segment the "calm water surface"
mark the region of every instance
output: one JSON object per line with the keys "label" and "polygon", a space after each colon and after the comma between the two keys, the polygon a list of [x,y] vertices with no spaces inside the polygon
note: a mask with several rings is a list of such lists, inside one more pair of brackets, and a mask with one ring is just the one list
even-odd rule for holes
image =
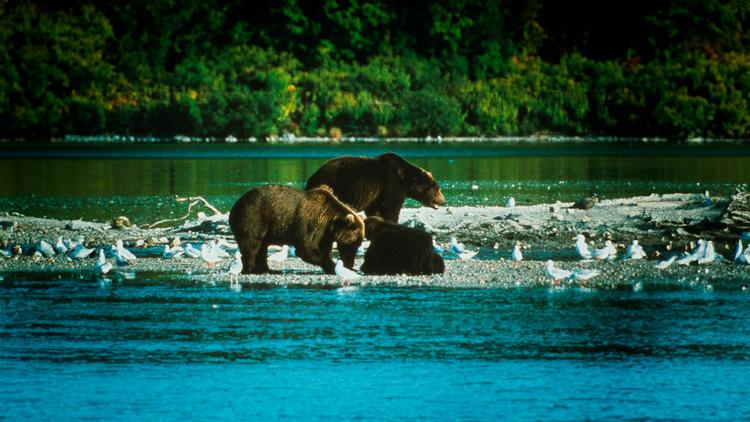
{"label": "calm water surface", "polygon": [[[62,218],[84,218],[103,221],[124,213],[138,224],[184,214],[185,205],[174,203],[173,196],[204,196],[222,210],[228,210],[236,199],[252,187],[268,183],[285,184],[301,188],[309,176],[329,159],[341,155],[373,156],[392,150],[432,172],[442,186],[450,205],[502,205],[510,195],[520,204],[575,200],[595,190],[604,199],[656,193],[690,192],[701,193],[708,189],[714,195],[727,195],[750,181],[750,148],[734,145],[539,145],[517,144],[413,145],[393,144],[383,145],[235,145],[200,145],[61,146],[53,145],[30,147],[7,146],[0,151],[0,176],[5,183],[0,184],[0,207],[32,215]],[[408,201],[406,206],[418,206],[414,201]]]}
{"label": "calm water surface", "polygon": [[404,419],[606,419],[623,418],[748,419],[750,410],[746,387],[750,382],[750,294],[682,290],[644,291],[554,292],[544,289],[483,290],[451,290],[420,288],[365,288],[343,295],[334,290],[277,288],[231,292],[226,285],[174,280],[174,276],[153,273],[130,280],[101,283],[67,274],[26,275],[8,274],[0,286],[0,407],[7,419],[163,419],[194,419],[197,415],[246,419]]}

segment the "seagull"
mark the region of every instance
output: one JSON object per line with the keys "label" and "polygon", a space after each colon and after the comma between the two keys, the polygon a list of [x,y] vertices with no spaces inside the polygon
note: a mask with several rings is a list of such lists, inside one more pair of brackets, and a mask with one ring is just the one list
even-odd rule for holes
{"label": "seagull", "polygon": [[698,264],[709,264],[714,262],[717,258],[714,247],[713,242],[709,240],[706,242],[703,257],[697,260]]}
{"label": "seagull", "polygon": [[583,259],[591,259],[592,255],[585,240],[585,236],[579,233],[576,237],[576,250],[579,255]]}
{"label": "seagull", "polygon": [[[230,276],[232,290],[241,290],[239,283],[238,277],[241,272],[243,267],[241,254],[239,250],[235,252],[233,261],[230,265],[228,272]],[[238,287],[235,287],[235,281],[237,281],[236,286]]]}
{"label": "seagull", "polygon": [[85,247],[82,241],[76,244],[78,245],[73,250],[71,253],[71,257],[75,259],[82,259],[86,258],[94,252],[94,249],[88,248]]}
{"label": "seagull", "polygon": [[200,256],[203,261],[206,262],[209,267],[213,267],[217,263],[222,261],[222,258],[217,257],[214,253],[214,249],[207,244],[203,244],[201,247],[201,252]]}
{"label": "seagull", "polygon": [[712,205],[713,201],[710,195],[708,190],[706,190],[703,195],[705,205]]}
{"label": "seagull", "polygon": [[700,259],[704,257],[706,245],[704,239],[698,239],[698,246],[689,254],[678,260],[677,259],[677,264],[682,265],[687,265]]}
{"label": "seagull", "polygon": [[564,269],[555,268],[552,260],[548,260],[546,263],[546,267],[547,273],[555,281],[571,277],[572,273],[571,271],[563,270]]}
{"label": "seagull", "polygon": [[56,255],[56,253],[54,249],[51,244],[50,244],[44,240],[40,240],[37,244],[36,246],[36,250],[46,257],[49,258]]}
{"label": "seagull", "polygon": [[60,254],[64,254],[68,252],[68,247],[64,244],[62,236],[59,236],[56,241],[55,246],[55,251]]}
{"label": "seagull", "polygon": [[672,265],[677,259],[677,255],[675,255],[670,258],[666,260],[658,262],[655,266],[655,268],[660,270],[665,269]]}
{"label": "seagull", "polygon": [[195,248],[192,244],[188,243],[187,243],[184,249],[185,254],[192,258],[200,258],[201,256],[201,252],[200,250]]}
{"label": "seagull", "polygon": [[610,240],[605,240],[605,245],[602,249],[597,249],[594,254],[594,257],[599,260],[611,259],[615,259],[617,255],[616,247],[614,245]]}
{"label": "seagull", "polygon": [[212,240],[209,244],[211,251],[216,257],[221,258],[226,258],[230,257],[230,254],[223,249],[220,243],[217,242]]}
{"label": "seagull", "polygon": [[110,262],[107,262],[105,254],[104,249],[99,249],[99,253],[98,260],[96,264],[96,273],[99,277],[108,273],[112,270],[113,266]]}
{"label": "seagull", "polygon": [[136,256],[126,248],[124,247],[122,239],[121,241],[119,238],[114,246],[116,260],[118,264],[129,264],[137,260]]}
{"label": "seagull", "polygon": [[587,210],[592,208],[598,203],[599,199],[596,193],[593,193],[592,195],[583,198],[576,202],[568,208],[577,209]]}
{"label": "seagull", "polygon": [[741,239],[738,239],[736,248],[733,259],[734,262],[743,263],[743,255],[744,247]]}
{"label": "seagull", "polygon": [[361,277],[358,273],[345,267],[343,261],[339,259],[336,264],[335,269],[335,274],[342,278],[344,280],[344,284],[348,285],[348,283]]}
{"label": "seagull", "polygon": [[284,261],[288,256],[288,252],[289,248],[287,245],[283,245],[280,251],[276,252],[269,256],[268,255],[267,261],[280,263]]}
{"label": "seagull", "polygon": [[515,206],[516,202],[514,198],[510,196],[506,202],[506,207],[511,208],[512,208]]}
{"label": "seagull", "polygon": [[178,245],[179,246],[174,246],[170,248],[169,244],[164,246],[164,251],[162,255],[163,258],[165,259],[180,258],[185,252],[183,248]]}
{"label": "seagull", "polygon": [[575,269],[570,277],[573,280],[581,281],[585,281],[599,275],[600,271],[596,269]]}
{"label": "seagull", "polygon": [[459,259],[463,260],[467,260],[473,258],[477,253],[477,251],[472,251],[466,250],[463,244],[458,242],[455,237],[451,237],[450,244],[450,248],[452,253],[458,256]]}
{"label": "seagull", "polygon": [[523,256],[520,249],[520,245],[517,241],[516,244],[515,244],[511,255],[511,259],[516,262],[519,262],[523,260]]}
{"label": "seagull", "polygon": [[646,254],[641,245],[639,245],[638,240],[633,240],[631,244],[628,247],[623,258],[626,260],[630,259],[634,260],[638,259],[642,259],[646,257]]}

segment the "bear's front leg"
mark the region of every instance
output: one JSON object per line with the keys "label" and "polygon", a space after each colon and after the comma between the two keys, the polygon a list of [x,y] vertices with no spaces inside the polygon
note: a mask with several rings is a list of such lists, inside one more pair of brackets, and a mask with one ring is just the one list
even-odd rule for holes
{"label": "bear's front leg", "polygon": [[343,263],[345,267],[349,269],[353,269],[355,263],[356,253],[358,249],[359,245],[338,245],[339,254]]}

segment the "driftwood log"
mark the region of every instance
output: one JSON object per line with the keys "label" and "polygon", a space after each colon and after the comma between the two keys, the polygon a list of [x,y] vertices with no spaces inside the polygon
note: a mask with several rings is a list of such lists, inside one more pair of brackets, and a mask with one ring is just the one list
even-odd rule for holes
{"label": "driftwood log", "polygon": [[750,192],[740,192],[732,196],[732,200],[723,216],[721,220],[730,230],[734,232],[750,230]]}

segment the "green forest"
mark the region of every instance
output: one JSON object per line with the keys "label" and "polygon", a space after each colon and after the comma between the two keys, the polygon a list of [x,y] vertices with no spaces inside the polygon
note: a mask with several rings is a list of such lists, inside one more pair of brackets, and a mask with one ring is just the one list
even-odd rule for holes
{"label": "green forest", "polygon": [[0,138],[42,139],[67,135],[115,134],[141,136],[265,137],[292,134],[299,136],[495,136],[549,134],[575,135],[746,138],[750,136],[750,3],[746,0],[586,0],[331,1],[253,1],[179,0],[26,1],[0,0]]}

